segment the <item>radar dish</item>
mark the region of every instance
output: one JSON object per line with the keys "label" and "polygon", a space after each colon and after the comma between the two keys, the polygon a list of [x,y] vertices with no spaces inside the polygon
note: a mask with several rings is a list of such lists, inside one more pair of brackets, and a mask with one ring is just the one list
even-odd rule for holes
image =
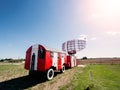
{"label": "radar dish", "polygon": [[71,55],[74,54],[75,54],[79,51],[85,48],[86,44],[86,39],[75,39],[73,40],[69,40],[63,43],[62,46],[62,50],[66,52]]}

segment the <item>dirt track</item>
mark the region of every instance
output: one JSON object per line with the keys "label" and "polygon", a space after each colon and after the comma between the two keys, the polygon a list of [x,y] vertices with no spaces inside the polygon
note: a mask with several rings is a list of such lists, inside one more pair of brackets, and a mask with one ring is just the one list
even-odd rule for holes
{"label": "dirt track", "polygon": [[67,71],[61,74],[60,73],[56,75],[58,76],[55,76],[53,80],[44,82],[45,83],[41,83],[33,87],[32,89],[37,90],[59,90],[61,86],[63,86],[69,83],[75,74],[79,72],[80,73],[81,73],[83,68],[81,67],[76,67],[71,69],[65,70]]}

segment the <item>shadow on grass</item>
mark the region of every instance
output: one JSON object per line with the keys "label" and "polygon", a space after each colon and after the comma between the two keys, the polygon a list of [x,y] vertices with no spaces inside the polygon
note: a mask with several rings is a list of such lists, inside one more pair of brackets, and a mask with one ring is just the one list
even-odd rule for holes
{"label": "shadow on grass", "polygon": [[[30,75],[20,77],[5,81],[1,82],[0,83],[0,90],[20,90],[27,89],[36,85],[42,83],[46,82],[47,80],[44,74],[42,75],[41,73],[41,77],[38,73],[37,75],[32,76],[28,76]],[[61,73],[59,72],[55,72],[54,78],[55,77]]]}
{"label": "shadow on grass", "polygon": [[34,86],[39,83],[42,83],[46,81],[46,79],[42,77],[43,78],[37,77],[23,76],[21,77],[16,78],[6,81],[0,82],[0,90],[21,90],[26,89],[30,87]]}

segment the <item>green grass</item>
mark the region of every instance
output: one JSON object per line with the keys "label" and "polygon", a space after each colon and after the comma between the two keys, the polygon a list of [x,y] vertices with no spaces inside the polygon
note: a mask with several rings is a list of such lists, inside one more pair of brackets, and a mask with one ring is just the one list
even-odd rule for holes
{"label": "green grass", "polygon": [[19,77],[25,75],[29,74],[28,73],[27,70],[24,69],[24,65],[23,64],[21,65],[14,65],[10,64],[6,65],[2,64],[4,65],[0,65],[0,81],[8,80],[14,78]]}
{"label": "green grass", "polygon": [[[61,90],[120,90],[120,65],[89,65],[84,68],[77,67],[73,68],[74,72],[71,73],[74,73],[74,78],[73,76],[71,82],[67,83],[63,86],[60,87]],[[4,89],[4,88],[13,90],[13,88],[18,89],[32,89],[35,85],[40,84],[39,88],[40,87],[43,87],[41,83],[41,81],[35,79],[35,80],[28,77],[27,78],[28,72],[28,71],[24,69],[24,64],[20,65],[16,65],[8,64],[9,65],[4,64],[2,65],[1,63],[0,68],[0,81],[1,85],[0,87]],[[54,77],[54,79],[50,82],[49,86],[57,82]],[[70,71],[69,74],[70,75],[71,75]],[[91,71],[91,75],[90,73]],[[67,76],[66,77],[67,79]]]}
{"label": "green grass", "polygon": [[9,63],[11,64],[7,63],[8,64],[4,63],[2,64],[1,62],[0,69],[0,90],[23,90],[19,88],[21,88],[25,86],[25,82],[23,81],[25,81],[25,77],[28,73],[28,71],[24,69],[24,64],[16,65]]}
{"label": "green grass", "polygon": [[[85,67],[82,73],[76,73],[73,78],[71,82],[66,85],[62,87],[61,86],[61,90],[70,90],[68,89],[75,90],[120,90],[120,65],[87,65],[89,66]],[[79,68],[78,66],[77,70]]]}

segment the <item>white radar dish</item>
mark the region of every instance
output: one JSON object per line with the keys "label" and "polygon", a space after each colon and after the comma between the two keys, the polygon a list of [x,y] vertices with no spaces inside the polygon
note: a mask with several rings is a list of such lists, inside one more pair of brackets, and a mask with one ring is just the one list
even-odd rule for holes
{"label": "white radar dish", "polygon": [[86,38],[82,39],[79,39],[69,40],[63,43],[62,46],[62,50],[68,53],[69,54],[75,54],[79,51],[84,49],[86,45]]}

